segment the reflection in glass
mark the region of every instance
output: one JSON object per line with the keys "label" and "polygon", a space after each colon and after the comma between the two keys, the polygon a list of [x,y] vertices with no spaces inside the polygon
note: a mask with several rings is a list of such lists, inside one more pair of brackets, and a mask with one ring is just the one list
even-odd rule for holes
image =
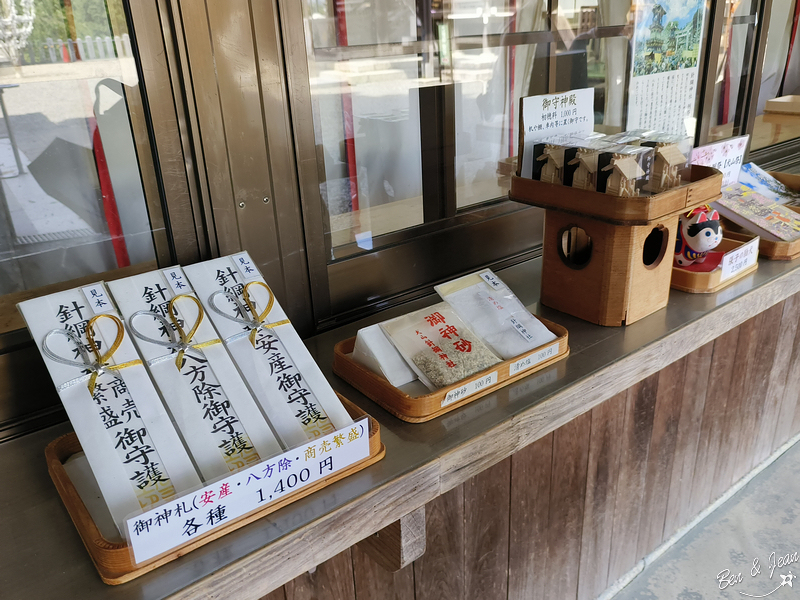
{"label": "reflection in glass", "polygon": [[711,108],[709,138],[711,142],[743,134],[744,124],[741,119],[746,91],[747,80],[754,49],[754,33],[757,22],[755,12],[758,3],[751,0],[726,0],[723,29],[717,62],[713,104]]}
{"label": "reflection in glass", "polygon": [[64,5],[58,2],[16,2],[16,11],[25,18],[25,7],[31,7],[28,32],[17,31],[13,44],[7,39],[0,43],[0,94],[2,113],[0,132],[0,295],[153,260],[153,244],[125,97],[126,90],[139,84],[121,1],[87,0]]}
{"label": "reflection in glass", "polygon": [[[355,3],[326,0],[303,0],[313,113],[320,168],[320,188],[332,260],[393,243],[412,235],[395,233],[457,215],[457,211],[506,196],[516,159],[520,98],[586,86],[596,88],[596,125],[613,133],[624,127],[624,103],[628,64],[630,0],[570,0],[558,3],[554,21],[549,17],[547,0],[379,0]],[[441,162],[437,168],[427,157],[430,153]],[[550,34],[551,27],[558,27],[555,44]]]}
{"label": "reflection in glass", "polygon": [[765,113],[764,109],[767,101],[778,97],[800,93],[800,50],[797,43],[798,6],[795,0],[772,0],[771,13],[758,100],[757,114],[752,135],[751,150],[755,150],[800,137],[800,128],[792,118],[776,114]]}

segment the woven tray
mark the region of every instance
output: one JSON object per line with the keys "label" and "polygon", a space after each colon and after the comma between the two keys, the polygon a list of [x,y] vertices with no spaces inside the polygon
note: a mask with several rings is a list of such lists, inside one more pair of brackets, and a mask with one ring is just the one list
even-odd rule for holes
{"label": "woven tray", "polygon": [[[393,386],[382,376],[351,359],[356,337],[339,342],[335,347],[334,354],[333,371],[368,397],[402,420],[414,423],[424,422],[451,411],[544,368],[564,358],[569,354],[568,331],[563,327],[540,317],[541,322],[556,335],[557,339],[516,357],[502,362],[452,385],[418,397],[412,397],[403,391]],[[453,400],[454,392],[484,379],[496,372],[496,383],[486,384],[473,392]],[[555,353],[538,362],[534,361],[535,356],[554,345],[558,345]],[[515,365],[526,359],[531,356],[532,365],[512,374]]]}
{"label": "woven tray", "polygon": [[101,534],[65,469],[64,464],[71,456],[82,451],[78,438],[73,432],[57,438],[46,447],[45,454],[50,475],[67,510],[103,582],[110,585],[116,585],[129,581],[250,523],[353,473],[363,469],[383,458],[386,450],[380,439],[380,427],[378,422],[354,404],[338,395],[353,420],[369,416],[369,457],[361,461],[318,481],[307,487],[287,495],[218,529],[210,531],[207,535],[197,538],[190,544],[177,548],[173,552],[138,565],[133,564],[131,551],[127,544],[108,541]]}

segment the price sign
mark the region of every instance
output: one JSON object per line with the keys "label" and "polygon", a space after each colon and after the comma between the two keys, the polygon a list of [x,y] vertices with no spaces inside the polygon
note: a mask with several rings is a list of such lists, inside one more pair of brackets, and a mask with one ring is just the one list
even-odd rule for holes
{"label": "price sign", "polygon": [[447,393],[445,399],[442,399],[441,406],[443,408],[455,402],[459,401],[491,386],[497,382],[498,376],[498,372],[494,371],[484,376],[479,379],[469,382]]}
{"label": "price sign", "polygon": [[757,237],[731,252],[729,252],[723,257],[722,266],[722,273],[720,282],[723,282],[755,264],[756,264],[758,256],[758,250],[760,238]]}
{"label": "price sign", "polygon": [[352,425],[239,471],[198,490],[161,504],[157,507],[126,520],[126,533],[137,564],[174,549],[211,531],[224,526],[245,515],[364,459],[369,456],[368,418],[363,418]]}
{"label": "price sign", "polygon": [[534,96],[523,98],[522,105],[524,132],[521,169],[523,176],[529,177],[532,170],[534,146],[537,141],[557,135],[584,134],[592,133],[594,126],[594,88],[586,88],[558,94]]}
{"label": "price sign", "polygon": [[558,341],[545,348],[534,352],[512,363],[509,368],[509,375],[512,376],[520,372],[531,368],[558,354],[559,345]]}

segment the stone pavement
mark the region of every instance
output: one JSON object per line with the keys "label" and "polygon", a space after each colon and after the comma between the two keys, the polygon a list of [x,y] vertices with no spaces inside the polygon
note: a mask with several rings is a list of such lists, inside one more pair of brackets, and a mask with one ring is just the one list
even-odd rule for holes
{"label": "stone pavement", "polygon": [[695,600],[765,598],[777,600],[800,599],[800,510],[800,444],[795,444],[651,564],[627,586],[614,596],[614,600]]}

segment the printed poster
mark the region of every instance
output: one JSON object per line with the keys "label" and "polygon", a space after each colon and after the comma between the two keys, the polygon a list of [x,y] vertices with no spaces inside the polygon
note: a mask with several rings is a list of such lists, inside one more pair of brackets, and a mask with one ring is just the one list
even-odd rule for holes
{"label": "printed poster", "polygon": [[722,186],[726,186],[735,183],[739,180],[739,175],[748,141],[749,135],[737,137],[695,148],[692,150],[691,159],[692,164],[714,167],[722,172],[723,176]]}
{"label": "printed poster", "polygon": [[701,0],[672,0],[660,1],[647,0],[635,6],[635,20],[632,67],[628,99],[627,129],[654,129],[671,133],[694,136],[696,121],[694,111],[698,80],[698,58],[701,51],[705,10],[705,3]]}

